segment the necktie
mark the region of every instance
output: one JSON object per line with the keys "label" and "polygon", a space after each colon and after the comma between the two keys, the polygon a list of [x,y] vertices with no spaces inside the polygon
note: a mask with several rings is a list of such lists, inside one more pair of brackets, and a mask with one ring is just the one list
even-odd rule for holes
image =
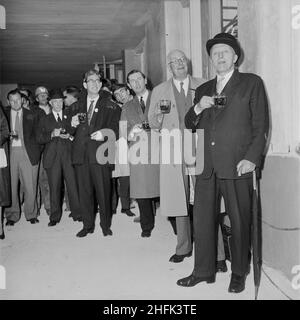
{"label": "necktie", "polygon": [[19,112],[18,110],[15,118],[14,131],[16,131],[17,134],[21,133],[20,132],[20,123]]}
{"label": "necktie", "polygon": [[142,109],[143,114],[145,111],[145,104],[142,96],[140,99],[140,105]]}
{"label": "necktie", "polygon": [[59,113],[57,113],[57,122],[62,122],[62,118],[61,120]]}
{"label": "necktie", "polygon": [[222,92],[223,88],[223,80],[226,78],[224,77],[220,77],[218,81],[217,80],[216,89],[217,94],[220,94]]}
{"label": "necktie", "polygon": [[88,123],[89,125],[92,117],[93,112],[93,108],[94,100],[91,100],[88,110],[87,116],[88,120]]}
{"label": "necktie", "polygon": [[180,95],[185,98],[185,92],[183,86],[184,83],[182,82],[180,82]]}

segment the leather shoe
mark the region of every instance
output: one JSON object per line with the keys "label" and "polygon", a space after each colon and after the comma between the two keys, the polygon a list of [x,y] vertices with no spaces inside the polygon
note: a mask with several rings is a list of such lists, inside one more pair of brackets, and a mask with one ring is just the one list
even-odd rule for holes
{"label": "leather shoe", "polygon": [[169,262],[178,263],[182,262],[184,259],[184,258],[193,256],[192,255],[192,251],[191,251],[188,253],[183,255],[179,255],[175,254],[170,257]]}
{"label": "leather shoe", "polygon": [[86,235],[90,233],[92,234],[94,232],[94,228],[91,228],[89,229],[84,228],[76,234],[76,236],[81,238],[86,236]]}
{"label": "leather shoe", "polygon": [[49,227],[54,226],[59,222],[55,221],[50,221],[48,224]]}
{"label": "leather shoe", "polygon": [[216,282],[215,281],[215,275],[210,276],[206,277],[198,277],[191,274],[191,275],[185,278],[183,278],[177,281],[177,285],[185,287],[192,287],[201,282],[212,283]]}
{"label": "leather shoe", "polygon": [[144,237],[148,238],[151,237],[151,231],[142,231],[141,236],[141,237],[146,238]]}
{"label": "leather shoe", "polygon": [[6,222],[6,226],[14,226],[15,222],[11,220],[7,220]]}
{"label": "leather shoe", "polygon": [[35,224],[40,222],[39,221],[37,218],[34,218],[29,220],[31,224]]}
{"label": "leather shoe", "polygon": [[228,292],[234,293],[238,293],[242,292],[245,288],[245,283],[246,277],[244,274],[243,276],[237,275],[233,273],[232,273],[231,277],[230,286],[229,284]]}
{"label": "leather shoe", "polygon": [[217,261],[216,270],[216,272],[220,272],[224,273],[227,272],[228,269],[227,268],[226,261],[224,260],[219,260],[221,261]]}
{"label": "leather shoe", "polygon": [[135,214],[129,209],[121,209],[121,213],[125,213],[126,215],[132,217],[130,216],[135,216]]}
{"label": "leather shoe", "polygon": [[103,231],[105,230],[102,231],[104,236],[112,236],[113,234],[112,230],[110,229],[107,230]]}
{"label": "leather shoe", "polygon": [[5,235],[3,231],[0,235],[0,240],[1,240],[5,239]]}

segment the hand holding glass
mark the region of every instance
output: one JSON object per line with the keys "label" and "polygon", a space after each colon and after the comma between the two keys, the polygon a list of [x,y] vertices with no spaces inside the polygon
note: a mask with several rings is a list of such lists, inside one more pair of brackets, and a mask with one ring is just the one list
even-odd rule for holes
{"label": "hand holding glass", "polygon": [[163,99],[159,101],[159,104],[161,112],[164,114],[170,113],[171,105],[171,101],[169,100]]}

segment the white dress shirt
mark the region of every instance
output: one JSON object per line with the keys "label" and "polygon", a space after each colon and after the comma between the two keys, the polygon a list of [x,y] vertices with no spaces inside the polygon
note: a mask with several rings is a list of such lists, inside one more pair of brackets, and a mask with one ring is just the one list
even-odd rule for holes
{"label": "white dress shirt", "polygon": [[186,97],[189,89],[189,78],[188,76],[183,80],[178,80],[174,78],[173,79],[174,84],[176,88],[178,91],[179,93],[181,90],[181,84],[179,83],[183,82],[183,87],[185,95]]}
{"label": "white dress shirt", "polygon": [[145,105],[146,107],[147,100],[149,95],[149,91],[147,89],[144,94],[141,96],[138,96],[139,103],[141,98],[142,97]]}
{"label": "white dress shirt", "polygon": [[91,97],[87,96],[87,110],[88,111],[91,101],[94,101],[93,105],[93,109],[92,116],[96,105],[99,98],[99,95],[98,95],[94,98],[89,98]]}
{"label": "white dress shirt", "polygon": [[57,122],[58,120],[58,114],[62,122],[63,118],[63,114],[62,110],[59,112],[55,112],[53,109],[52,112]]}
{"label": "white dress shirt", "polygon": [[234,71],[234,69],[232,70],[225,75],[222,76],[218,75],[217,76],[217,83],[218,83],[220,79],[225,78],[222,80],[222,84],[220,88],[220,92],[222,92],[222,91],[230,79]]}

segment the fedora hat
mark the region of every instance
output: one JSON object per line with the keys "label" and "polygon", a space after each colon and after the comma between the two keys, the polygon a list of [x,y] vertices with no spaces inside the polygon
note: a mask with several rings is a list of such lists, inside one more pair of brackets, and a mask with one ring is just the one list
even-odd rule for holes
{"label": "fedora hat", "polygon": [[239,60],[241,54],[241,50],[238,42],[235,37],[228,33],[219,33],[212,39],[208,40],[206,44],[206,48],[209,55],[210,55],[211,48],[216,44],[224,44],[228,45],[233,48],[234,52],[238,57]]}
{"label": "fedora hat", "polygon": [[51,91],[49,96],[49,100],[58,99],[63,99],[64,97],[61,90],[60,89],[56,89]]}

